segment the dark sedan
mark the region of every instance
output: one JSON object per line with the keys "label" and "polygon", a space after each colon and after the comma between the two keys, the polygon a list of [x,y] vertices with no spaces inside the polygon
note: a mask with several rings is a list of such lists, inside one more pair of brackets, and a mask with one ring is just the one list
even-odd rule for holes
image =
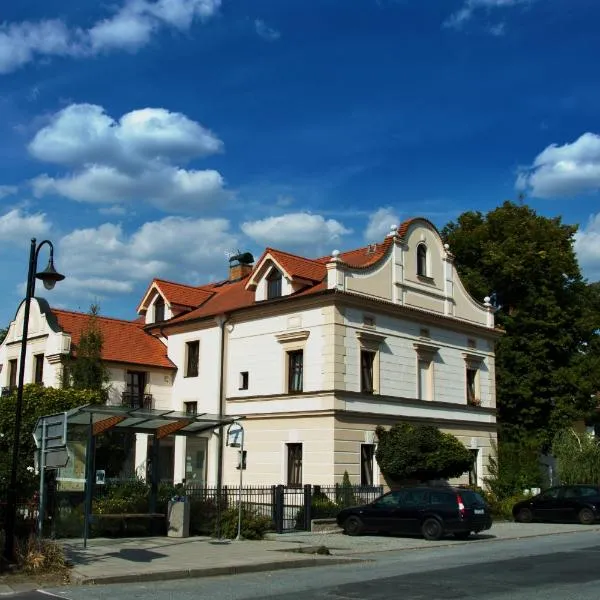
{"label": "dark sedan", "polygon": [[592,524],[600,520],[600,487],[592,485],[570,485],[550,488],[540,494],[515,504],[512,510],[512,514],[516,521],[525,523],[537,521],[573,522],[577,521],[583,524]]}
{"label": "dark sedan", "polygon": [[411,535],[420,534],[428,540],[437,540],[448,534],[452,534],[459,539],[467,539],[473,531],[478,533],[491,527],[492,521],[488,507],[482,497],[472,490],[447,487],[414,487],[391,492],[366,505],[344,509],[337,515],[337,522],[349,536],[369,532],[385,532]]}

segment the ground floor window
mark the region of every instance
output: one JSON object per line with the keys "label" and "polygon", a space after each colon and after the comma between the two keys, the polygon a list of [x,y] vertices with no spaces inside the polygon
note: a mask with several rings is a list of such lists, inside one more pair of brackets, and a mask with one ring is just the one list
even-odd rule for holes
{"label": "ground floor window", "polygon": [[374,468],[375,448],[375,444],[361,444],[361,478],[360,482],[362,486],[374,486]]}
{"label": "ground floor window", "polygon": [[186,440],[186,448],[185,475],[186,483],[190,484],[205,485],[206,481],[206,462],[208,443],[207,438],[200,438],[188,437]]}
{"label": "ground floor window", "polygon": [[302,484],[302,456],[303,452],[301,443],[287,443],[287,485],[290,487],[300,487]]}

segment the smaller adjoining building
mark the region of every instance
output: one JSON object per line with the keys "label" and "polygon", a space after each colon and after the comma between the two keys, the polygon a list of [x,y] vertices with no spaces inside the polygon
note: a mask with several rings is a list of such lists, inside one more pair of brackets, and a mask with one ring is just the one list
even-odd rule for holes
{"label": "smaller adjoining building", "polygon": [[[372,484],[381,482],[374,457],[376,446],[375,427],[402,421],[432,424],[455,435],[473,452],[473,470],[462,479],[480,484],[486,474],[491,446],[496,437],[494,343],[500,333],[495,327],[492,305],[472,299],[461,284],[452,255],[434,226],[425,219],[412,219],[392,229],[385,239],[361,248],[320,257],[302,257],[268,247],[256,261],[248,252],[232,258],[227,278],[197,287],[154,278],[137,307],[138,319],[130,321],[100,317],[97,321],[104,335],[103,357],[112,375],[109,403],[166,409],[192,414],[243,415],[246,432],[246,482],[255,485],[338,484],[347,470],[353,483]],[[63,358],[77,352],[78,338],[88,317],[84,314],[50,308],[44,300],[36,299],[32,306],[25,380],[58,386],[64,374]],[[236,485],[239,477],[237,451],[220,447],[219,436],[209,433],[198,437],[172,438],[161,442],[163,478],[214,486],[221,470],[223,482]],[[22,313],[20,308],[0,349],[0,385],[11,388],[16,382]],[[150,440],[147,434],[137,434],[129,468],[144,477]]]}

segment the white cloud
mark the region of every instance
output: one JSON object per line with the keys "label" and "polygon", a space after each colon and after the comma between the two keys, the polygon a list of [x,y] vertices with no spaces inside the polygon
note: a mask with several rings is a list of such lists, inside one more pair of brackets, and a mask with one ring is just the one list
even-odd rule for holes
{"label": "white cloud", "polygon": [[0,73],[11,72],[40,57],[49,56],[88,56],[111,50],[124,50],[135,51],[149,43],[154,33],[165,27],[169,27],[182,31],[188,30],[196,20],[204,21],[217,13],[221,5],[221,0],[127,0],[115,10],[114,14],[95,23],[89,28],[70,28],[62,21],[57,19],[32,22],[4,23],[0,24]]}
{"label": "white cloud", "polygon": [[3,197],[11,196],[17,193],[18,189],[18,187],[17,186],[5,185],[0,185],[0,199],[5,198]]}
{"label": "white cloud", "polygon": [[543,198],[567,197],[600,190],[600,135],[587,132],[573,142],[559,146],[555,144],[550,145],[539,154],[530,168],[520,172],[517,178],[516,185],[517,189],[528,190],[532,196]]}
{"label": "white cloud", "polygon": [[256,33],[263,39],[267,41],[277,41],[281,36],[281,32],[267,25],[264,20],[259,19],[255,19],[254,24]]}
{"label": "white cloud", "polygon": [[19,209],[14,209],[0,216],[0,240],[4,243],[20,243],[27,242],[28,238],[46,234],[50,228],[50,224],[43,213],[31,214],[26,214]]}
{"label": "white cloud", "polygon": [[214,133],[182,114],[170,112],[161,108],[147,108],[127,113],[117,120],[109,116],[101,106],[86,104],[72,104],[54,115],[49,124],[38,131],[29,145],[29,152],[40,160],[74,168],[74,172],[57,177],[41,175],[32,180],[34,194],[38,197],[50,194],[57,194],[76,201],[95,203],[110,203],[131,202],[144,199],[161,208],[175,210],[195,209],[227,199],[230,194],[223,189],[225,184],[221,174],[213,170],[196,170],[182,168],[179,164],[222,151],[223,143]]}
{"label": "white cloud", "polygon": [[68,277],[61,284],[61,293],[72,298],[86,292],[90,298],[100,295],[129,293],[139,281],[145,283],[158,276],[173,278],[179,280],[206,279],[216,273],[216,278],[225,278],[227,274],[227,264],[223,252],[232,245],[237,246],[238,240],[230,231],[229,221],[225,219],[196,219],[172,216],[161,220],[146,223],[131,234],[126,233],[121,225],[106,223],[95,228],[77,229],[62,238],[57,245],[56,259],[58,268]]}
{"label": "white cloud", "polygon": [[[528,4],[536,0],[464,0],[463,6],[449,17],[444,23],[444,27],[459,29],[474,16],[476,12],[483,10],[489,11],[496,8],[508,8]],[[494,35],[502,35],[504,32],[504,25],[492,27],[488,30]]]}
{"label": "white cloud", "polygon": [[353,232],[337,220],[325,218],[319,215],[301,212],[266,218],[261,220],[246,222],[241,225],[242,231],[256,242],[265,246],[279,246],[283,249],[290,246],[295,247],[301,246],[308,248],[328,242],[339,240],[342,236]]}
{"label": "white cloud", "polygon": [[370,215],[365,233],[365,238],[368,242],[372,242],[380,240],[388,234],[392,225],[398,226],[400,222],[398,214],[392,207],[382,207]]}
{"label": "white cloud", "polygon": [[575,242],[574,246],[583,272],[586,277],[593,281],[600,281],[600,212],[594,215],[591,215],[585,227],[579,229],[575,235]]}

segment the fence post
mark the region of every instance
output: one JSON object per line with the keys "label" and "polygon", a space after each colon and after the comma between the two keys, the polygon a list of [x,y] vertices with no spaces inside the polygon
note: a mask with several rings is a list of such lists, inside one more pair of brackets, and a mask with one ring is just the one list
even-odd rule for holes
{"label": "fence post", "polygon": [[312,486],[309,484],[304,484],[304,531],[311,531],[311,524],[312,516],[311,512],[312,504]]}
{"label": "fence post", "polygon": [[284,485],[277,485],[275,489],[275,527],[277,533],[283,533],[284,525]]}

